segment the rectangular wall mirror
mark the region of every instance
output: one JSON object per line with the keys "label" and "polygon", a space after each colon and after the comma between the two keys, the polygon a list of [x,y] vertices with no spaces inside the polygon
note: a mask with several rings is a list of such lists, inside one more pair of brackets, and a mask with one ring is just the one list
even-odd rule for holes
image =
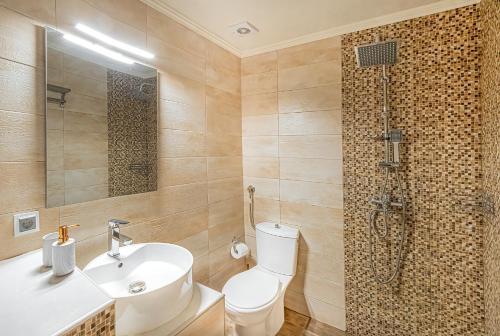
{"label": "rectangular wall mirror", "polygon": [[47,208],[111,197],[154,191],[157,187],[157,70],[137,63],[128,64],[122,60],[98,53],[70,40],[58,31],[46,27],[46,72],[47,76],[46,139],[46,159],[47,169],[46,198]]}

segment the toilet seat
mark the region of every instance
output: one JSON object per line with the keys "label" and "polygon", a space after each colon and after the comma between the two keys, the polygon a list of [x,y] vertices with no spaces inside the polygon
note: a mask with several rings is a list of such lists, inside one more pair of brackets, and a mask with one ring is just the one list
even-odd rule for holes
{"label": "toilet seat", "polygon": [[269,305],[278,296],[280,289],[280,282],[278,278],[267,273],[263,272],[256,268],[253,268],[249,270],[238,274],[232,277],[225,285],[222,291],[225,295],[226,304],[241,310],[257,310]]}

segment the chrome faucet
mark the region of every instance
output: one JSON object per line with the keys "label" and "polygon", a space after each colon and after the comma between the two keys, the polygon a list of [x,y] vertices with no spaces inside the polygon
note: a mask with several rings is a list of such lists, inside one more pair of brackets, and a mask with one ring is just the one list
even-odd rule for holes
{"label": "chrome faucet", "polygon": [[107,254],[112,257],[116,258],[120,255],[119,248],[122,245],[129,245],[133,242],[131,238],[127,236],[120,233],[120,225],[124,225],[129,223],[128,221],[117,219],[110,219],[108,222],[108,250]]}

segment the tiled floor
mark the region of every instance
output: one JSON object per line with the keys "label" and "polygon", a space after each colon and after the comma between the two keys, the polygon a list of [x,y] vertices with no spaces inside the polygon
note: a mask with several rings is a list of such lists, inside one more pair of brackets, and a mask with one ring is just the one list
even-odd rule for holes
{"label": "tiled floor", "polygon": [[[285,309],[285,323],[277,335],[278,336],[347,336],[346,333],[330,326],[312,319],[309,317],[288,309]],[[234,336],[234,328],[226,316],[226,336]]]}
{"label": "tiled floor", "polygon": [[315,320],[309,317],[288,309],[285,309],[285,322],[283,326],[279,332],[277,336],[298,336],[302,335],[307,336],[346,336],[346,333],[328,325]]}

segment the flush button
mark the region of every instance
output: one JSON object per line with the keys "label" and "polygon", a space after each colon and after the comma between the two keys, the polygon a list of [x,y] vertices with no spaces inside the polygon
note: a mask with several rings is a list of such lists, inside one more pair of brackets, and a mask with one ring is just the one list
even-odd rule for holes
{"label": "flush button", "polygon": [[36,232],[40,231],[39,230],[39,214],[38,210],[33,212],[21,213],[14,215],[14,235],[15,237]]}

